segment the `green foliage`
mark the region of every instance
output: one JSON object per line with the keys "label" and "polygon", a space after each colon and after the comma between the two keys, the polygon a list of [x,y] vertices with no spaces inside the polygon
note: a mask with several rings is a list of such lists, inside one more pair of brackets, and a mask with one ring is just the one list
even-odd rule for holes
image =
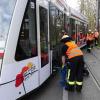
{"label": "green foliage", "polygon": [[96,0],[78,0],[79,2],[80,8],[80,12],[84,14],[88,19],[89,29],[93,29],[91,30],[94,31],[96,26]]}

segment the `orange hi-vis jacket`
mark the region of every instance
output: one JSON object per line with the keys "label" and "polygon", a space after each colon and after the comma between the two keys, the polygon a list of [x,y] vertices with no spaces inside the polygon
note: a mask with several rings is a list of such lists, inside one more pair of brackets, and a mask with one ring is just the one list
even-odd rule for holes
{"label": "orange hi-vis jacket", "polygon": [[91,34],[87,34],[87,38],[86,39],[91,41],[92,39],[93,41],[93,36]]}
{"label": "orange hi-vis jacket", "polygon": [[98,32],[94,32],[96,33],[94,34],[97,39],[99,37],[99,33]]}
{"label": "orange hi-vis jacket", "polygon": [[74,57],[83,55],[82,51],[81,51],[77,45],[72,41],[68,42],[65,43],[65,44],[68,48],[66,52],[66,54],[68,57],[70,59]]}

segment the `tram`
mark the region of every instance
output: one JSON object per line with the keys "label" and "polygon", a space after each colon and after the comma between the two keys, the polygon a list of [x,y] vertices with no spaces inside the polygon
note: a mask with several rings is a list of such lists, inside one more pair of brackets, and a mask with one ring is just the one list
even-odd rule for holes
{"label": "tram", "polygon": [[[61,31],[64,30],[79,44],[79,46],[81,46],[86,43],[85,42],[85,33],[82,31],[85,31],[87,26],[87,21],[84,16],[80,15],[81,14],[75,16],[70,7],[68,7],[64,0],[1,0],[0,3],[0,98],[2,98],[2,100],[14,100],[19,98],[23,96],[37,88],[52,74],[52,68],[55,57],[59,55],[57,51],[57,45],[59,44],[60,36]],[[80,37],[77,36],[80,31],[81,33]],[[79,29],[79,28],[83,27],[84,25],[84,29]]]}
{"label": "tram", "polygon": [[86,45],[86,36],[88,29],[88,20],[87,19],[83,14],[79,13],[73,9],[71,7],[70,11],[70,15],[71,13],[70,18],[70,32],[69,32],[74,40],[75,40],[77,44],[80,48]]}

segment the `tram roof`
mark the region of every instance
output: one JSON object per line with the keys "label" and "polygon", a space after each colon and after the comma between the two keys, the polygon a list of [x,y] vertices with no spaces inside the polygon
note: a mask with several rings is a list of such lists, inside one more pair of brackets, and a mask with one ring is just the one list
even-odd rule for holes
{"label": "tram roof", "polygon": [[88,23],[87,17],[81,13],[80,13],[74,9],[68,6],[67,2],[64,0],[47,0],[49,1],[56,5],[57,6],[59,7],[57,8],[61,8],[63,12],[64,11],[67,15],[68,13],[68,17],[70,15],[72,17],[84,22]]}
{"label": "tram roof", "polygon": [[70,7],[70,12],[71,16],[81,20],[87,22],[88,23],[87,17],[81,13],[80,13],[74,9]]}

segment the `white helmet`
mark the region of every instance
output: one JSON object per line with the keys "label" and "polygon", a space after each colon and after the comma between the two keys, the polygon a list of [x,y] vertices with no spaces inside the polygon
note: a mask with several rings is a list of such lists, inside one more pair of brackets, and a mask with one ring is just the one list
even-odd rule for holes
{"label": "white helmet", "polygon": [[67,35],[63,35],[61,39],[64,39],[70,37]]}

